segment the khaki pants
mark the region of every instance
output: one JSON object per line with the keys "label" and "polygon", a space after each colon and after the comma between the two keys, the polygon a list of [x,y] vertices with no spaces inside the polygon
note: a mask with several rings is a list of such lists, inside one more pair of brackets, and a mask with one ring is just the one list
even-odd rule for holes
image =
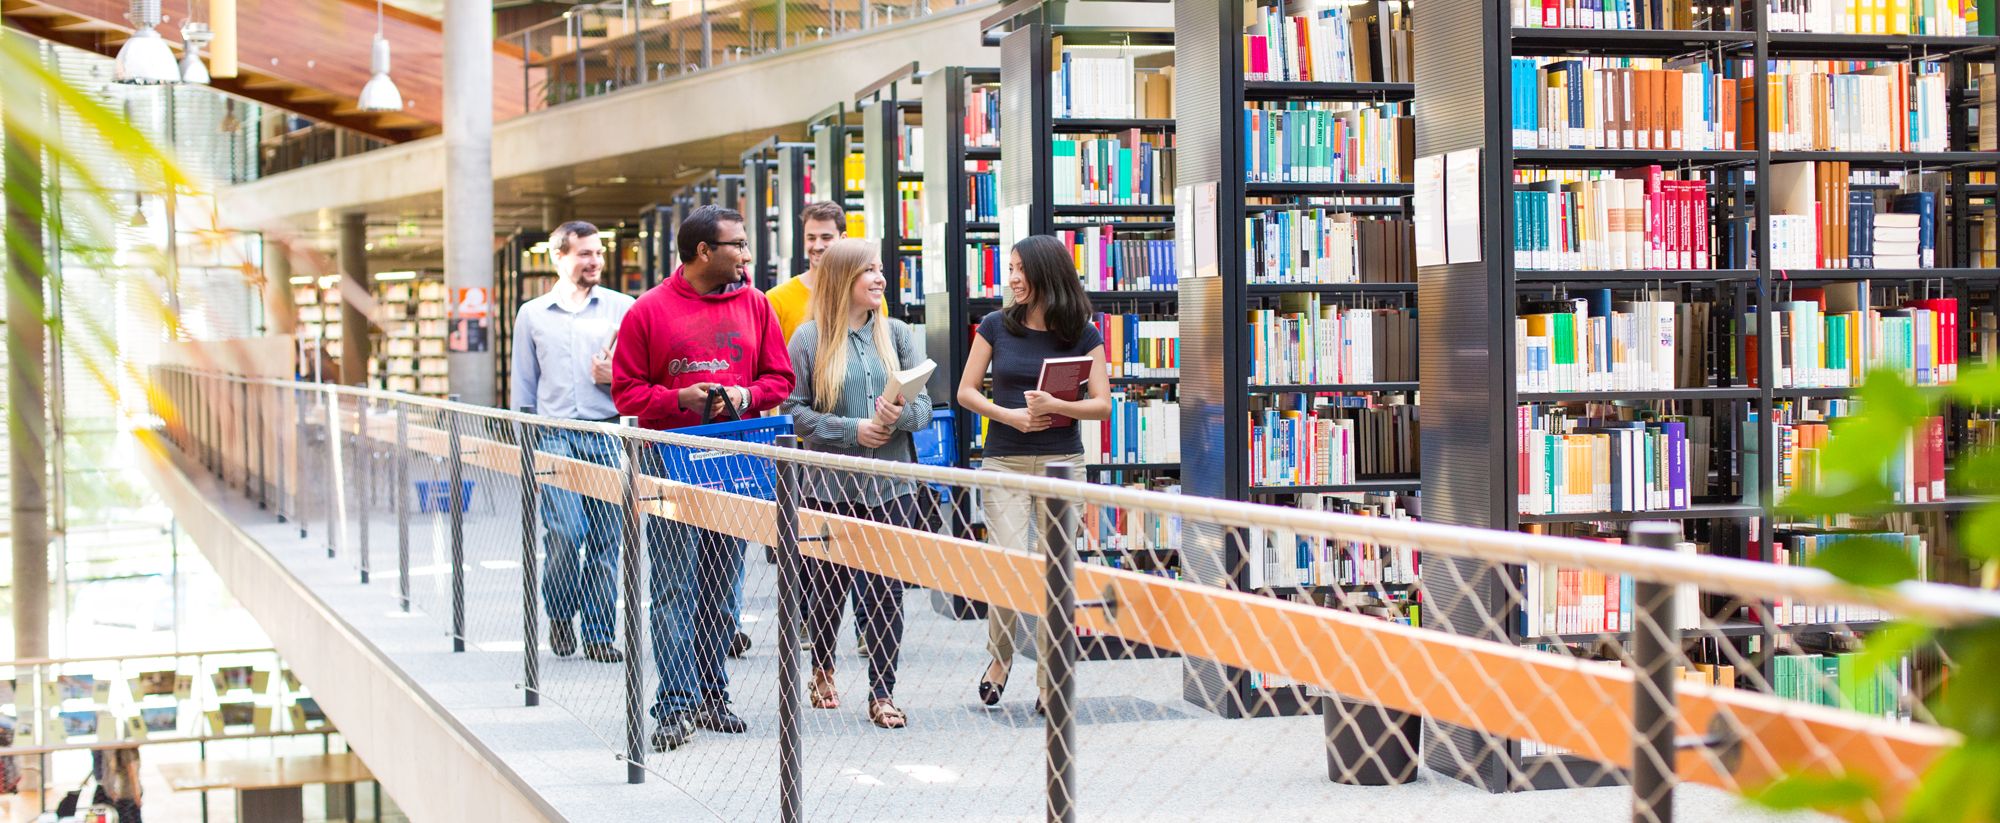
{"label": "khaki pants", "polygon": [[[982,509],[987,526],[989,543],[1003,548],[1039,554],[1038,518],[1032,507],[1032,498],[1027,493],[986,489],[981,491]],[[988,649],[994,660],[1011,663],[1018,650],[1016,639],[1021,616],[1010,610],[995,607],[988,610]],[[1064,462],[1082,464],[1082,454],[1063,455],[991,456],[982,459],[981,470],[1040,476],[1045,476],[1048,465]],[[1047,690],[1046,670],[1038,666],[1036,671],[1037,689]]]}

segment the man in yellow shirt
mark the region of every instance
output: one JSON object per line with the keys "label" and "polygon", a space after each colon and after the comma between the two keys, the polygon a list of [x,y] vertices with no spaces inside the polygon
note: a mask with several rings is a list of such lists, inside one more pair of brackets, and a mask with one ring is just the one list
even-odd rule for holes
{"label": "man in yellow shirt", "polygon": [[766,296],[777,316],[783,334],[788,342],[794,332],[807,319],[814,280],[824,252],[834,241],[845,237],[846,214],[841,205],[827,201],[809,203],[799,214],[809,265],[808,271],[789,279],[770,290]]}

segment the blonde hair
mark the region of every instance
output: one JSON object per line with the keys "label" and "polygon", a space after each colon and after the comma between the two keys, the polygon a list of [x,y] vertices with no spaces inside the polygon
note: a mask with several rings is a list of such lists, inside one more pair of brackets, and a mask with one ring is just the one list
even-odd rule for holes
{"label": "blonde hair", "polygon": [[[809,305],[809,318],[815,325],[817,334],[812,391],[814,409],[830,413],[841,400],[848,364],[848,322],[852,308],[854,283],[879,256],[875,244],[859,238],[841,238],[830,245],[823,255]],[[874,344],[888,372],[900,370],[888,317],[877,315],[873,329]]]}

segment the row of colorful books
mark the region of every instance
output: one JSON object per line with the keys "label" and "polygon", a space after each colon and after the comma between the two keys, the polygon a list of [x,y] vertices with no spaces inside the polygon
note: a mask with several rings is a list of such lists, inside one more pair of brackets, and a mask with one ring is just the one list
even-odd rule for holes
{"label": "row of colorful books", "polygon": [[1659,270],[1694,270],[1714,268],[1712,245],[1707,182],[1699,179],[1683,180],[1670,178],[1657,166],[1644,166],[1603,173],[1594,179],[1565,183],[1548,180],[1530,183],[1514,191],[1514,254],[1517,269],[1546,270],[1650,269]]}
{"label": "row of colorful books", "polygon": [[1511,63],[1511,124],[1514,148],[1708,150],[1737,148],[1744,136],[1738,122],[1750,123],[1739,110],[1739,87],[1749,87],[1753,81],[1722,77],[1709,62],[1698,63],[1684,68],[1667,68],[1656,58],[1618,57],[1561,59],[1517,57]]}
{"label": "row of colorful books", "polygon": [[1906,713],[1901,703],[1901,696],[1909,692],[1908,658],[1900,658],[1893,668],[1883,667],[1872,673],[1868,672],[1860,652],[1843,652],[1832,654],[1776,654],[1771,659],[1771,690],[1774,695],[1796,701],[1845,709],[1882,717],[1903,717]]}
{"label": "row of colorful books", "polygon": [[1093,320],[1104,342],[1108,377],[1176,378],[1179,374],[1179,323],[1176,316],[1098,313]]}
{"label": "row of colorful books", "polygon": [[[1635,623],[1634,579],[1629,575],[1535,563],[1524,568],[1521,579],[1522,601],[1520,632],[1525,637],[1633,632]],[[1702,618],[1699,594],[1693,585],[1677,585],[1669,617],[1671,629],[1700,630]],[[1524,527],[1530,533],[1558,533],[1573,538],[1615,544],[1623,543],[1620,535],[1601,532],[1593,528],[1554,528],[1539,523]],[[1699,554],[1698,542],[1678,541],[1673,548],[1679,554]]]}
{"label": "row of colorful books", "polygon": [[1277,309],[1253,309],[1249,312],[1252,346],[1249,374],[1250,383],[1268,385],[1333,384],[1363,384],[1381,381],[1412,381],[1417,379],[1417,320],[1414,308],[1375,308],[1350,306],[1310,293],[1284,294]]}
{"label": "row of colorful books", "polygon": [[998,86],[976,86],[968,89],[963,129],[966,147],[998,147],[1001,118],[1001,95]]}
{"label": "row of colorful books", "polygon": [[1517,408],[1518,511],[1530,515],[1546,515],[1679,510],[1689,508],[1689,446],[1686,421],[1671,418],[1645,421],[1606,420],[1575,416],[1557,405],[1524,404]]}
{"label": "row of colorful books", "polygon": [[1394,183],[1410,181],[1415,142],[1414,120],[1406,103],[1363,104],[1313,101],[1254,101],[1246,103],[1243,114],[1246,182],[1323,183],[1347,182]]}
{"label": "row of colorful books", "polygon": [[[1697,27],[1696,3],[1692,0],[1512,0],[1510,8],[1514,28],[1570,28],[1611,30],[1692,29]],[[1703,14],[1722,14],[1723,10],[1704,7]]]}
{"label": "row of colorful books", "polygon": [[[1779,303],[1771,321],[1776,339],[1774,373],[1777,388],[1841,388],[1859,386],[1867,374],[1878,369],[1895,370],[1911,385],[1941,385],[1956,382],[1959,362],[1958,304],[1957,298],[1935,298],[1906,301],[1904,307],[1878,309],[1853,299],[1863,283],[1797,289],[1791,299]],[[1754,309],[1743,318],[1743,354],[1755,385],[1760,348]]]}
{"label": "row of colorful books", "polygon": [[1250,283],[1350,283],[1413,282],[1414,273],[1409,265],[1412,225],[1405,217],[1363,217],[1331,208],[1306,208],[1252,211],[1244,217],[1245,267]]}
{"label": "row of colorful books", "polygon": [[1093,138],[1055,138],[1052,142],[1052,182],[1054,202],[1061,205],[1171,205],[1174,180],[1174,140],[1172,134],[1143,134],[1135,129],[1111,137]]}
{"label": "row of colorful books", "polygon": [[1109,418],[1103,421],[1079,420],[1078,424],[1087,463],[1177,463],[1180,459],[1180,425],[1179,404],[1174,401],[1134,394],[1115,388],[1111,394],[1112,411]]}
{"label": "row of colorful books", "polygon": [[1594,289],[1569,300],[1538,300],[1525,304],[1515,319],[1516,389],[1523,392],[1637,391],[1674,389],[1681,371],[1677,368],[1678,303],[1667,300],[1614,300],[1611,289]]}
{"label": "row of colorful books", "polygon": [[[1840,530],[1783,524],[1776,531],[1768,560],[1780,565],[1812,567],[1823,552],[1844,541],[1865,539],[1900,547],[1909,554],[1918,571],[1918,579],[1928,579],[1928,553],[1924,536],[1897,532],[1874,532],[1863,530]],[[1866,623],[1890,619],[1891,615],[1884,609],[1870,606],[1801,601],[1792,597],[1780,595],[1771,600],[1770,620],[1775,625]]]}
{"label": "row of colorful books", "polygon": [[[1412,546],[1325,539],[1283,530],[1258,528],[1247,530],[1244,561],[1246,588],[1254,589],[1332,586],[1366,588],[1372,586],[1401,586],[1418,582],[1420,553]],[[1360,495],[1301,494],[1300,508],[1403,520],[1413,519],[1405,509],[1395,504],[1395,495],[1372,494]]]}
{"label": "row of colorful books", "polygon": [[1176,267],[1176,247],[1170,232],[1152,231],[1118,231],[1112,224],[1059,230],[1055,234],[1071,251],[1079,275],[1088,291],[1174,291],[1178,289],[1178,271]]}
{"label": "row of colorful books", "polygon": [[[1840,68],[1851,64],[1791,61],[1775,63],[1765,95],[1768,130],[1761,139],[1753,129],[1742,132],[1742,149],[1758,148],[1760,139],[1767,140],[1771,150],[1906,151],[1944,151],[1949,149],[1947,79],[1937,62],[1887,63],[1850,71]],[[1736,83],[1742,108],[1738,119],[1750,123],[1752,82]]]}
{"label": "row of colorful books", "polygon": [[1055,46],[1059,51],[1058,65],[1051,73],[1052,115],[1057,118],[1172,118],[1172,67],[1161,69],[1140,68],[1136,52],[1122,49],[1103,55],[1089,55],[1064,47],[1058,38]]}
{"label": "row of colorful books", "polygon": [[970,222],[997,222],[999,213],[997,189],[1000,161],[967,161],[968,173],[966,177],[967,195],[965,221]]}
{"label": "row of colorful books", "polygon": [[1827,161],[1772,164],[1769,184],[1761,189],[1770,197],[1770,250],[1773,268],[1892,269],[1929,268],[1937,266],[1939,193],[1927,190],[1896,193],[1854,189],[1848,162]]}
{"label": "row of colorful books", "polygon": [[1993,36],[1995,17],[2000,17],[1991,0],[1766,0],[1767,28],[1774,32],[1810,32],[1840,34],[1951,36]]}
{"label": "row of colorful books", "polygon": [[1419,473],[1417,406],[1370,397],[1320,398],[1303,402],[1278,397],[1251,412],[1249,483],[1254,486],[1300,485],[1305,486],[1352,484],[1366,478],[1409,477]]}
{"label": "row of colorful books", "polygon": [[1309,5],[1286,8],[1264,4],[1256,8],[1244,34],[1246,81],[1335,82],[1411,82],[1413,76],[1410,20],[1403,3],[1364,0],[1350,5],[1330,7]]}
{"label": "row of colorful books", "polygon": [[[1920,419],[1888,463],[1883,480],[1894,502],[1901,504],[1940,502],[1947,498],[1947,464],[1946,422],[1943,417],[1932,416]],[[1777,484],[1779,500],[1796,491],[1814,491],[1824,488],[1822,469],[1827,445],[1832,435],[1831,420],[1819,419],[1784,423],[1774,426],[1774,436],[1778,444]],[[1992,430],[1993,420],[1973,420],[1973,424],[1986,431]]]}
{"label": "row of colorful books", "polygon": [[924,146],[923,135],[923,126],[905,124],[898,126],[896,134],[896,166],[899,171],[920,173],[924,170],[923,163]]}

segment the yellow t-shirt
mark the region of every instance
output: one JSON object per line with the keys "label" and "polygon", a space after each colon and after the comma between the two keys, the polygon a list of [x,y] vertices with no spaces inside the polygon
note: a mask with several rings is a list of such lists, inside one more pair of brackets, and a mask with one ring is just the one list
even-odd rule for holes
{"label": "yellow t-shirt", "polygon": [[812,291],[797,277],[788,279],[765,294],[781,327],[782,333],[788,344],[795,330],[808,319]]}

